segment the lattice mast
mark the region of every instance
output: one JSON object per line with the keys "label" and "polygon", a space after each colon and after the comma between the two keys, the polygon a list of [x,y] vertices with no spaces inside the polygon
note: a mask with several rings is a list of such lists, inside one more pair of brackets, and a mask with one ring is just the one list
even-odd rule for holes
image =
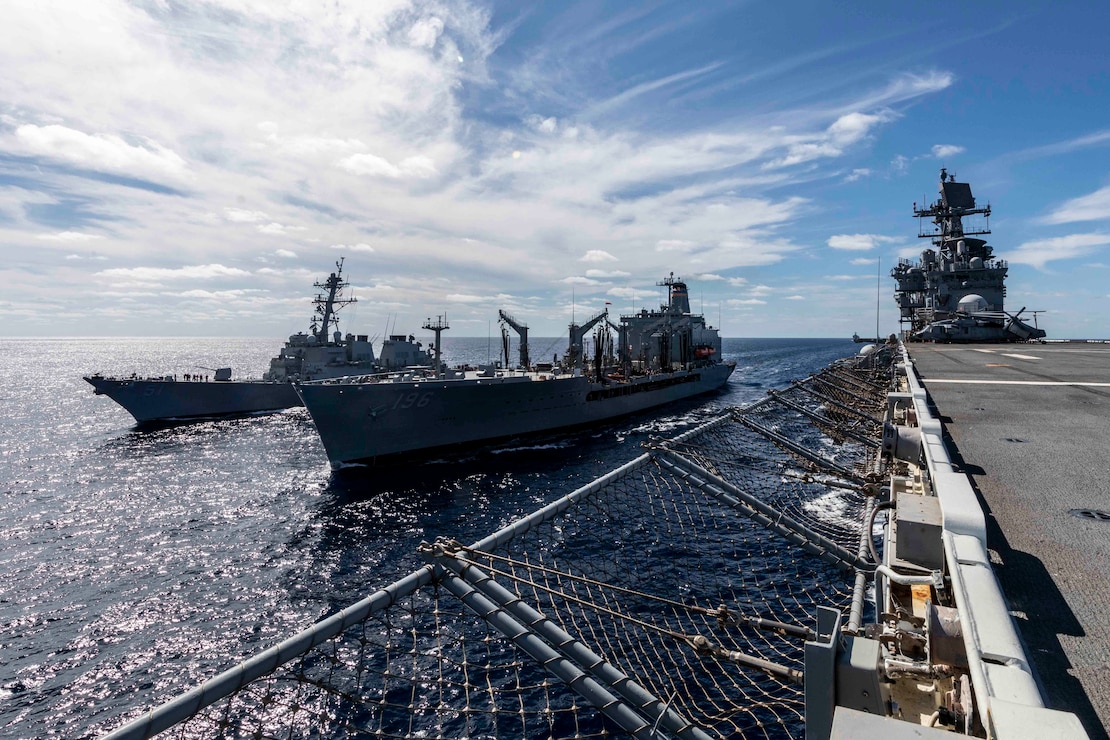
{"label": "lattice mast", "polygon": [[314,282],[314,287],[327,292],[325,296],[322,292],[316,295],[313,302],[315,310],[312,322],[312,333],[321,344],[325,344],[329,342],[330,329],[333,324],[338,333],[338,323],[337,312],[346,305],[357,302],[356,297],[342,298],[342,291],[350,285],[342,277],[343,257],[336,263],[337,271],[332,273],[324,282]]}
{"label": "lattice mast", "polygon": [[[929,238],[933,246],[922,251],[918,261],[902,260],[890,271],[896,282],[895,299],[900,309],[900,323],[909,336],[915,335],[932,322],[953,317],[960,310],[960,300],[973,294],[982,297],[987,311],[1002,312],[1005,293],[1004,281],[1008,270],[1005,261],[994,259],[992,248],[980,237],[991,233],[989,228],[990,204],[978,208],[969,183],[955,182],[955,177],[944,168],[940,170],[939,197],[935,202],[919,207],[915,201],[913,214],[919,221],[919,238]],[[983,216],[983,228],[967,228],[963,220],[973,216]],[[932,221],[933,229],[925,229],[925,219]]]}
{"label": "lattice mast", "polygon": [[[969,183],[956,183],[954,174],[950,175],[945,168],[941,168],[939,192],[941,196],[937,201],[927,207],[919,208],[914,202],[914,215],[919,219],[932,218],[935,225],[932,233],[926,233],[920,221],[918,238],[930,238],[940,254],[955,258],[959,240],[966,237],[990,234],[989,223],[991,208],[989,204],[984,208],[977,208]],[[984,229],[968,231],[964,230],[962,218],[974,215],[984,215]],[[970,241],[982,247],[985,253],[977,255],[987,260],[994,251],[982,240],[975,239]]]}

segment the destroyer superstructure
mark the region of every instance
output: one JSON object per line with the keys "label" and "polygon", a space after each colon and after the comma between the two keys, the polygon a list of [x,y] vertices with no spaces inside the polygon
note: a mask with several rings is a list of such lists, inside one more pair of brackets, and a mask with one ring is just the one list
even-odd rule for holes
{"label": "destroyer superstructure", "polygon": [[[930,218],[934,227],[929,233],[919,229],[919,238],[930,238],[934,247],[925,249],[917,262],[902,260],[890,271],[896,282],[895,298],[900,310],[900,321],[904,336],[912,341],[971,342],[1009,342],[1044,338],[1044,331],[1020,320],[1023,309],[1011,315],[1004,310],[1005,284],[1008,268],[1006,261],[994,257],[992,247],[979,237],[989,234],[990,205],[978,208],[969,184],[956,181],[943,167],[940,172],[940,199],[920,208],[914,203],[914,216],[922,222]],[[983,228],[965,228],[964,218],[983,216]]]}
{"label": "destroyer superstructure", "polygon": [[145,378],[134,375],[127,377],[105,377],[99,374],[85,377],[98,394],[107,395],[122,406],[139,422],[194,419],[275,411],[302,405],[290,381],[328,378],[430,364],[430,353],[410,336],[392,335],[384,341],[380,357],[376,357],[369,335],[342,334],[338,328],[338,311],[357,300],[343,295],[349,284],[343,277],[343,259],[327,279],[313,285],[320,290],[313,299],[314,313],[309,333],[299,332],[290,336],[261,379],[232,380],[232,368],[200,369],[210,371]]}
{"label": "destroyer superstructure", "polygon": [[[659,284],[668,290],[668,302],[659,309],[620,317],[619,323],[611,322],[607,307],[585,322],[570,324],[567,351],[561,360],[525,365],[528,355],[525,347],[521,353],[521,366],[514,368],[445,369],[437,363],[432,371],[345,378],[294,384],[314,421],[333,466],[379,460],[412,452],[451,447],[587,424],[643,410],[719,388],[728,380],[735,364],[722,362],[719,330],[707,325],[703,316],[691,314],[686,284],[672,275]],[[592,349],[587,348],[586,336],[594,329]],[[525,336],[524,327],[514,320],[516,330]],[[448,327],[437,322],[440,332]]]}

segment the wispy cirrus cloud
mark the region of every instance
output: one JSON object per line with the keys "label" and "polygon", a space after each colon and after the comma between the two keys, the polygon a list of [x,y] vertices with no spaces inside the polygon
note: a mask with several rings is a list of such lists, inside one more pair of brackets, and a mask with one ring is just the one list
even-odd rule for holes
{"label": "wispy cirrus cloud", "polygon": [[861,234],[844,234],[834,235],[828,238],[827,245],[831,248],[839,250],[860,251],[871,250],[883,245],[901,242],[901,238],[872,234],[859,233]]}
{"label": "wispy cirrus cloud", "polygon": [[1066,201],[1041,220],[1046,224],[1059,224],[1088,221],[1110,220],[1110,185],[1086,195]]}
{"label": "wispy cirrus cloud", "polygon": [[1007,252],[1007,260],[1012,263],[1028,264],[1044,271],[1048,262],[1075,259],[1099,252],[1110,243],[1110,233],[1086,233],[1084,234],[1074,234],[1022,243],[1015,250]]}
{"label": "wispy cirrus cloud", "polygon": [[40,240],[46,241],[75,243],[86,242],[103,239],[103,235],[69,231],[65,231],[51,234],[41,234],[36,237]]}
{"label": "wispy cirrus cloud", "polygon": [[[204,281],[220,279],[243,291],[259,283],[296,298],[317,271],[282,267],[319,260],[325,271],[337,252],[350,254],[353,269],[373,254],[373,272],[391,285],[391,306],[424,306],[446,300],[466,319],[487,291],[456,286],[514,285],[534,296],[537,317],[561,316],[571,291],[587,302],[670,272],[699,276],[708,290],[743,289],[740,299],[761,300],[737,272],[789,264],[802,250],[793,227],[822,208],[798,188],[822,178],[868,177],[875,166],[859,160],[910,108],[906,103],[946,88],[954,77],[942,71],[907,73],[905,64],[859,65],[847,51],[870,48],[870,39],[776,58],[739,54],[728,44],[669,54],[689,33],[735,11],[727,2],[693,10],[670,4],[612,10],[582,2],[537,9],[504,23],[484,2],[420,0],[292,6],[213,0],[182,14],[163,4],[130,4],[108,0],[58,15],[31,3],[11,8],[0,31],[0,101],[0,153],[24,157],[40,170],[36,186],[0,194],[0,213],[14,225],[0,235],[4,247],[50,233],[99,235],[121,273],[92,273],[99,280],[170,283],[181,290],[210,290]],[[836,74],[809,74],[834,58]],[[779,96],[785,72],[799,72]],[[74,259],[70,268],[89,271],[93,264]],[[37,39],[53,39],[49,55]]]}
{"label": "wispy cirrus cloud", "polygon": [[15,151],[32,156],[41,157],[83,169],[154,180],[181,180],[187,173],[187,162],[174,151],[151,140],[130,143],[114,133],[88,133],[58,124],[43,125],[25,124],[17,127],[14,133]]}
{"label": "wispy cirrus cloud", "polygon": [[174,268],[139,267],[131,268],[113,268],[99,271],[95,274],[105,278],[149,281],[178,280],[202,280],[244,277],[251,274],[244,270],[219,264],[207,264]]}

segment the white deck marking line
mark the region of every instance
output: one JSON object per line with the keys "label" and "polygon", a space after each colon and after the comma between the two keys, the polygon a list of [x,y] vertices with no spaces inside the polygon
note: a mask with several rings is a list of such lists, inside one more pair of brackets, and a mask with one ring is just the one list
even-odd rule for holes
{"label": "white deck marking line", "polygon": [[1020,354],[1012,353],[1002,353],[1004,356],[1027,360],[1038,360],[1043,359],[1040,357]]}
{"label": "white deck marking line", "polygon": [[973,348],[973,351],[985,353],[989,353],[990,354],[995,352],[995,350],[991,349],[983,349]]}
{"label": "white deck marking line", "polygon": [[1004,380],[974,379],[958,379],[924,378],[923,382],[927,385],[931,383],[972,384],[1014,385],[1037,386],[1071,386],[1094,387],[1110,387],[1110,382],[1057,381],[1026,381]]}

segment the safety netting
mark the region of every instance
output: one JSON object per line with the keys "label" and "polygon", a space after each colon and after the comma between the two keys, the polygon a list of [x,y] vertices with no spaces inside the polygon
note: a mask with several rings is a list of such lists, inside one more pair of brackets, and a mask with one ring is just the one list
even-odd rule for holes
{"label": "safety netting", "polygon": [[279,645],[117,730],[111,737],[180,737],[479,738],[704,737],[787,738],[804,736],[804,642],[812,638],[817,605],[848,610],[860,567],[860,543],[878,470],[882,415],[888,383],[884,372],[843,362],[744,409],[732,409],[679,438],[654,440],[642,456],[476,543],[463,544],[447,538],[420,546],[427,565]]}

